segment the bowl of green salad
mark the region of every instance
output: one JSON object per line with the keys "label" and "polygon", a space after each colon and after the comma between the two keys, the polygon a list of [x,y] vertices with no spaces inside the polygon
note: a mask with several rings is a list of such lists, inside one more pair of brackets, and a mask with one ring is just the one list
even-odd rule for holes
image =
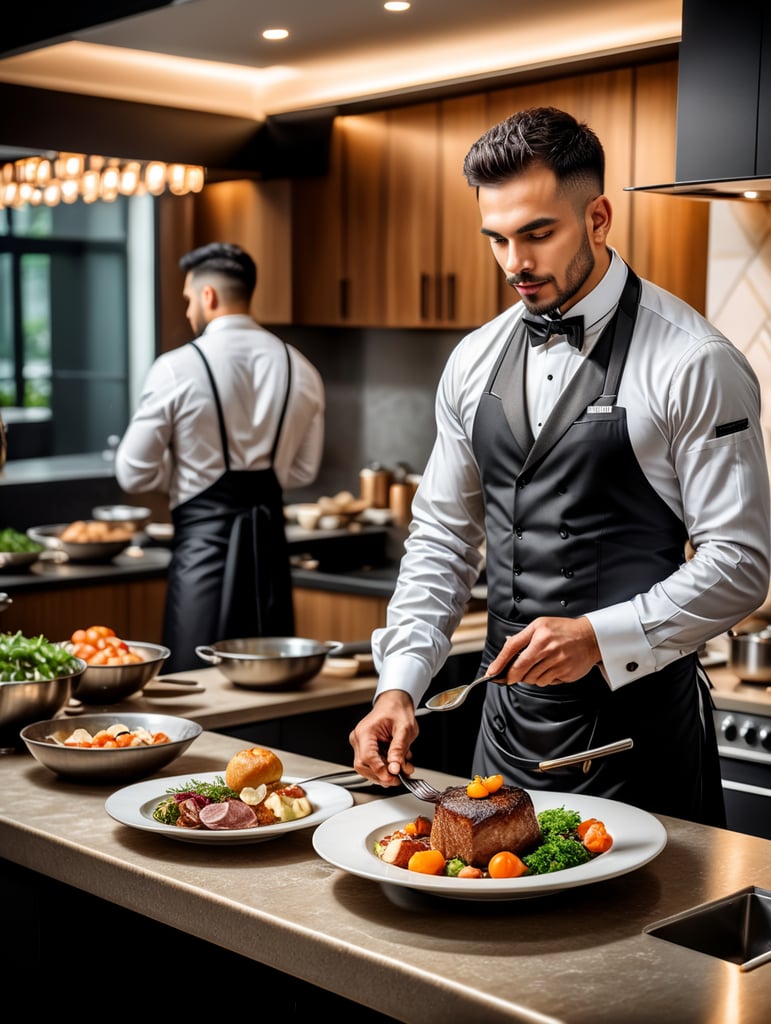
{"label": "bowl of green salad", "polygon": [[0,571],[18,571],[33,563],[44,549],[43,545],[31,539],[25,534],[18,531],[13,528],[8,527],[0,530]]}
{"label": "bowl of green salad", "polygon": [[17,744],[20,729],[36,721],[53,718],[69,701],[76,683],[87,667],[84,661],[73,656],[60,645],[49,641],[44,636],[26,637],[18,630],[16,633],[0,633],[0,746],[14,748]]}

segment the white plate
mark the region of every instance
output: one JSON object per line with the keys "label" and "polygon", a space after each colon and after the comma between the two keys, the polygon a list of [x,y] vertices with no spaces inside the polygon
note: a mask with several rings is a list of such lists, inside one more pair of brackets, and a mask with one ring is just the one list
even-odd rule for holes
{"label": "white plate", "polygon": [[[337,786],[323,782],[310,782],[303,786],[313,808],[311,815],[293,821],[244,829],[226,830],[189,829],[160,823],[151,816],[155,808],[168,794],[168,789],[177,789],[193,780],[213,782],[219,777],[224,778],[224,770],[220,772],[197,773],[142,782],[123,788],[106,799],[105,808],[110,816],[124,825],[190,843],[221,845],[241,845],[271,840],[287,833],[318,825],[330,816],[351,807],[353,800],[351,793]],[[287,783],[301,781],[300,777],[287,776],[283,778]]]}
{"label": "white plate", "polygon": [[515,879],[464,879],[425,875],[386,864],[373,853],[374,843],[422,813],[429,817],[429,805],[408,794],[352,807],[320,825],[313,835],[313,847],[321,857],[335,866],[358,876],[389,885],[400,886],[437,896],[465,900],[510,900],[539,896],[616,877],[637,869],[655,858],[665,848],[667,837],[663,825],[649,813],[626,804],[607,799],[566,793],[530,791],[536,813],[546,809],[564,806],[581,814],[582,819],[593,817],[603,821],[614,842],[610,850],[584,865],[543,875],[526,876]]}

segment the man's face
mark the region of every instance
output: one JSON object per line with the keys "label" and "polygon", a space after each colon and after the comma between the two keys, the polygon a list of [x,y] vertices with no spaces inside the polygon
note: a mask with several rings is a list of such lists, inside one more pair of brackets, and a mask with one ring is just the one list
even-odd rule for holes
{"label": "man's face", "polygon": [[605,240],[610,221],[610,208],[603,196],[577,200],[569,191],[559,192],[557,180],[552,170],[537,166],[501,185],[479,187],[478,194],[483,233],[489,236],[493,254],[506,275],[507,283],[516,289],[529,312],[539,314],[550,313],[558,309],[562,314],[595,287],[607,269],[608,257]]}
{"label": "man's face", "polygon": [[207,324],[204,313],[204,309],[201,298],[201,289],[194,286],[191,273],[186,274],[183,290],[183,297],[186,302],[186,317],[195,335],[198,336],[202,334]]}

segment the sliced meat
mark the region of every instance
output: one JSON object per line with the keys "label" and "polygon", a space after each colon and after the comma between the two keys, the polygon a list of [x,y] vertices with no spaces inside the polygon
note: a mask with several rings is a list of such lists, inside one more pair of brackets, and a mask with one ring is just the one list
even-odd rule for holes
{"label": "sliced meat", "polygon": [[179,817],[176,823],[177,827],[194,828],[201,828],[200,815],[201,808],[205,806],[201,804],[199,799],[195,797],[191,797],[178,802],[179,812]]}
{"label": "sliced meat", "polygon": [[200,822],[205,828],[215,830],[239,829],[252,827],[258,823],[257,815],[251,807],[242,801],[234,799],[210,804],[200,810]]}

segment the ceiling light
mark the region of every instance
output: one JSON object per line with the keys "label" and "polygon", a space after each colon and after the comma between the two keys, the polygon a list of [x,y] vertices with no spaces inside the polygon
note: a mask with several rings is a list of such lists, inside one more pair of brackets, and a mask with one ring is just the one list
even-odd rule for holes
{"label": "ceiling light", "polygon": [[0,209],[7,207],[17,208],[28,204],[54,206],[62,202],[71,204],[80,199],[84,202],[113,201],[120,195],[128,196],[148,194],[156,196],[167,190],[176,195],[201,192],[205,181],[204,167],[181,164],[168,164],[158,161],[139,161],[73,153],[55,153],[42,156],[27,156],[0,166]]}
{"label": "ceiling light", "polygon": [[384,9],[391,12],[402,12],[408,10],[411,5],[409,2],[396,2],[396,0],[390,0],[384,3]]}
{"label": "ceiling light", "polygon": [[267,40],[278,40],[287,38],[289,34],[289,30],[282,28],[276,28],[272,29],[267,29],[262,32],[262,37]]}

